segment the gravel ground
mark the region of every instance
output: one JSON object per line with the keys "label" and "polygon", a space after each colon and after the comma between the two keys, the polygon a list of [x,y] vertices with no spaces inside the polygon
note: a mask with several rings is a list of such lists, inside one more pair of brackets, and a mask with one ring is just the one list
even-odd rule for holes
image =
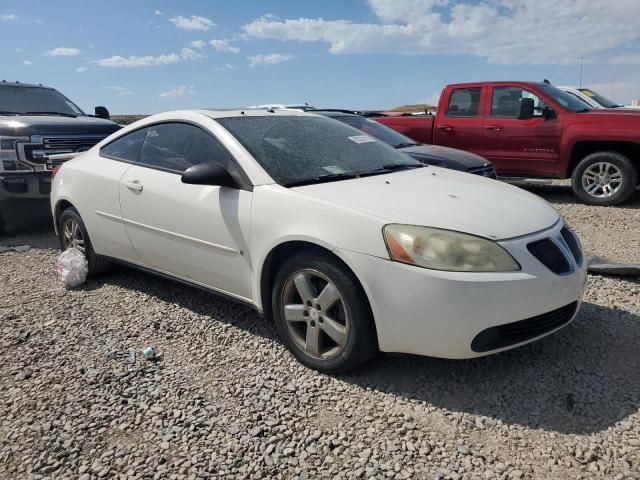
{"label": "gravel ground", "polygon": [[[250,310],[195,290],[126,269],[118,269],[69,292],[55,278],[56,240],[43,229],[34,233],[19,232],[0,240],[0,247],[27,244],[33,248],[0,251],[0,478],[172,478],[321,478],[566,479],[591,478],[640,479],[640,281],[591,276],[585,304],[577,320],[557,335],[511,352],[469,361],[450,361],[408,356],[381,356],[364,370],[338,377],[325,376],[301,367],[278,342],[274,327]],[[552,201],[581,235],[589,253],[621,261],[640,261],[640,197],[623,208],[611,209],[576,205],[565,187],[533,187],[533,191]],[[156,345],[163,358],[156,362],[145,361],[140,352],[146,345]]]}

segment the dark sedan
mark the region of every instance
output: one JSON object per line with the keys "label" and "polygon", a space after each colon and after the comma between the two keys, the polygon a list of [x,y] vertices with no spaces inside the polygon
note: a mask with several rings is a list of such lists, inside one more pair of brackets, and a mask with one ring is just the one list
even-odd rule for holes
{"label": "dark sedan", "polygon": [[456,149],[433,145],[421,144],[371,119],[343,110],[310,110],[310,112],[332,118],[356,128],[381,141],[409,155],[422,163],[470,173],[492,178],[497,178],[495,169],[489,161],[479,155]]}

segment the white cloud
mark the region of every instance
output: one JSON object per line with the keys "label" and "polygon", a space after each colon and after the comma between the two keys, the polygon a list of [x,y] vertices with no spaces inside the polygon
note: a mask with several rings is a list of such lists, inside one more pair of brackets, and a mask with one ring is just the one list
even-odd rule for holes
{"label": "white cloud", "polygon": [[100,59],[93,62],[102,67],[119,68],[132,68],[153,66],[164,65],[199,59],[204,57],[202,55],[188,48],[183,48],[179,54],[175,53],[163,54],[156,56],[146,55],[148,56],[138,56],[132,55],[128,57],[117,55],[107,58]]}
{"label": "white cloud", "polygon": [[81,73],[83,73],[87,71],[89,69],[86,67],[78,67],[77,69],[76,67],[76,72]]}
{"label": "white cloud", "polygon": [[161,11],[157,9],[154,12],[155,15],[160,16],[164,16],[164,13]]}
{"label": "white cloud", "polygon": [[22,53],[23,51],[23,49],[19,47],[18,47],[15,49],[16,53]]}
{"label": "white cloud", "polygon": [[229,40],[225,39],[213,39],[208,43],[219,53],[232,53],[236,54],[240,51],[237,47],[229,45]]}
{"label": "white cloud", "polygon": [[18,19],[18,18],[16,15],[12,14],[2,14],[1,16],[0,14],[0,19],[3,21],[14,21]]}
{"label": "white cloud", "polygon": [[33,64],[33,62],[28,60],[24,60],[23,63],[24,65],[29,66]]}
{"label": "white cloud", "polygon": [[329,43],[329,51],[334,54],[469,54],[486,58],[490,63],[513,64],[576,64],[580,55],[591,56],[638,38],[637,19],[640,15],[640,2],[636,0],[570,0],[562,2],[555,0],[481,0],[475,3],[468,0],[369,0],[369,6],[380,22],[356,23],[346,20],[325,20],[321,18],[288,19],[277,21],[270,17],[262,17],[244,26],[244,32],[248,36],[286,41]]}
{"label": "white cloud", "polygon": [[170,98],[175,97],[182,97],[182,96],[195,94],[195,89],[191,86],[178,86],[167,91],[163,92],[158,95],[160,97]]}
{"label": "white cloud", "polygon": [[212,20],[201,16],[192,15],[189,17],[179,16],[171,18],[170,21],[175,24],[179,28],[189,30],[206,31],[215,25]]}
{"label": "white cloud", "polygon": [[183,48],[181,51],[180,55],[183,60],[195,60],[203,58],[203,55],[200,54],[191,49],[187,48]]}
{"label": "white cloud", "polygon": [[231,64],[227,63],[223,66],[214,68],[214,71],[220,71],[233,70],[235,67]]}
{"label": "white cloud", "polygon": [[257,65],[270,65],[282,63],[293,59],[295,55],[288,54],[274,53],[269,54],[259,54],[255,56],[251,56],[247,57],[250,61],[250,66],[253,67]]}
{"label": "white cloud", "polygon": [[42,55],[49,56],[76,56],[80,54],[80,50],[76,48],[59,47],[52,50],[46,52]]}
{"label": "white cloud", "polygon": [[204,48],[206,46],[206,42],[205,42],[201,40],[195,40],[190,43],[190,44],[192,47],[200,49]]}
{"label": "white cloud", "polygon": [[640,53],[632,52],[626,52],[616,56],[611,59],[611,63],[617,65],[640,64]]}
{"label": "white cloud", "polygon": [[120,91],[117,96],[120,97],[132,95],[134,95],[134,92],[129,90],[122,90],[124,91]]}

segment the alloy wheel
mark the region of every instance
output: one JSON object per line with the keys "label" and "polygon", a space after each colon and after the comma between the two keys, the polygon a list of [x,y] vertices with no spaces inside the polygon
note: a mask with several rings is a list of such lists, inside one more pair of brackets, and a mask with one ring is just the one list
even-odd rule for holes
{"label": "alloy wheel", "polygon": [[582,185],[584,190],[590,195],[597,198],[607,198],[612,196],[618,192],[622,186],[623,182],[623,175],[619,168],[612,164],[607,162],[599,162],[592,165],[585,170],[582,176]]}
{"label": "alloy wheel", "polygon": [[85,247],[84,240],[81,229],[77,221],[73,219],[68,219],[63,226],[63,240],[64,250],[71,248],[75,248],[84,254],[85,252]]}
{"label": "alloy wheel", "polygon": [[315,270],[306,269],[297,271],[289,277],[285,283],[282,296],[283,314],[288,332],[293,341],[307,354],[315,358],[328,359],[336,357],[344,348],[348,337],[350,324],[344,300],[334,283],[323,274]]}

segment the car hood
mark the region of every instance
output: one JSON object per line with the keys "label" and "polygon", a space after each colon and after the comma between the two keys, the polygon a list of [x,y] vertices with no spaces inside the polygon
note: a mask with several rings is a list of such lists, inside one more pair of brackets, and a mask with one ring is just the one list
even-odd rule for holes
{"label": "car hood", "polygon": [[555,224],[560,217],[556,210],[540,198],[521,189],[501,182],[438,167],[429,166],[425,168],[369,177],[296,187],[292,191],[318,198],[380,218],[386,223],[396,223],[427,226],[458,231],[498,240],[516,237],[543,230]]}
{"label": "car hood", "polygon": [[472,168],[477,168],[490,165],[490,162],[484,158],[476,154],[452,148],[432,145],[417,145],[399,149],[399,150],[424,163],[437,165],[462,171],[466,171]]}
{"label": "car hood", "polygon": [[20,115],[10,116],[0,116],[0,134],[21,136],[22,135],[57,134],[109,134],[121,129],[119,125],[109,120],[86,116],[70,117],[43,115],[24,116]]}

